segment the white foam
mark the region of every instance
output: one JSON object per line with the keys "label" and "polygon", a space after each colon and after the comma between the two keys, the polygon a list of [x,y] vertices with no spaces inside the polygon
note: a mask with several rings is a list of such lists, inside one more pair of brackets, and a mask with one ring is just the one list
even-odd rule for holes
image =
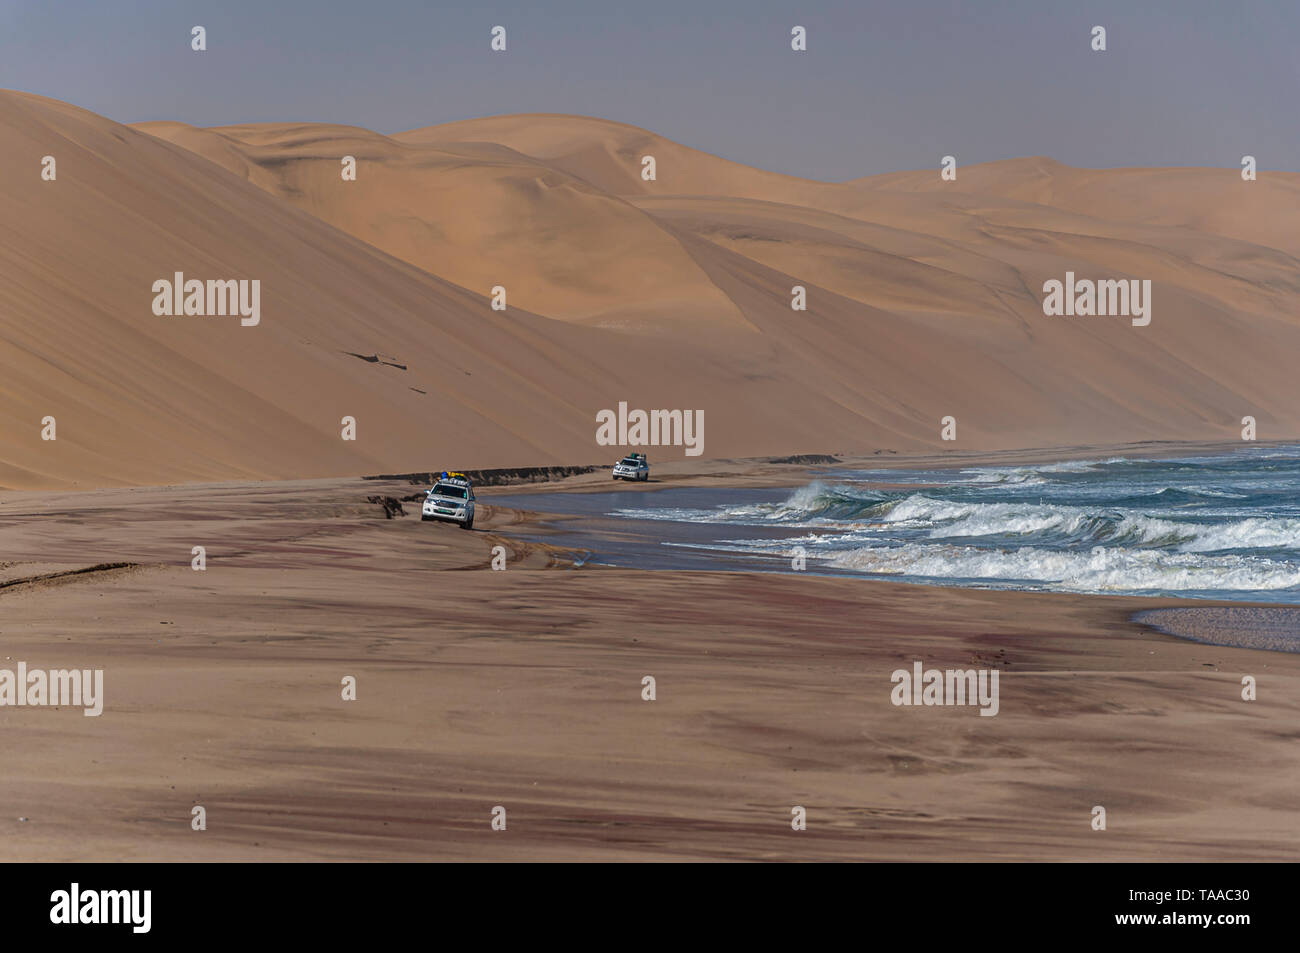
{"label": "white foam", "polygon": [[897,503],[881,516],[882,522],[929,529],[931,539],[990,536],[1026,536],[1051,532],[1072,535],[1093,527],[1111,527],[1105,538],[1136,545],[1153,544],[1176,546],[1184,552],[1206,552],[1231,549],[1285,548],[1300,551],[1300,520],[1288,518],[1251,517],[1220,524],[1176,521],[1138,513],[1127,514],[1075,506],[1016,503],[985,503],[940,501],[917,493]]}
{"label": "white foam", "polygon": [[1164,590],[1276,590],[1300,586],[1300,567],[1259,557],[1230,555],[1213,557],[1156,550],[1129,550],[1098,546],[1087,552],[1049,551],[1025,546],[1012,551],[928,544],[911,544],[900,547],[866,547],[839,554],[826,561],[832,567],[881,574],[916,576],[937,579],[1030,580],[1055,589],[1084,592]]}

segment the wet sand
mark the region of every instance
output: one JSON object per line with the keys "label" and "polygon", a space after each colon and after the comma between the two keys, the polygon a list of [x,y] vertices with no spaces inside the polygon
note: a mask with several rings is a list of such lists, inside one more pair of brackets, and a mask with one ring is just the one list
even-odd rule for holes
{"label": "wet sand", "polygon": [[[389,520],[379,499],[416,493],[405,481],[333,480],[0,495],[0,666],[104,668],[104,715],[87,719],[78,709],[0,708],[7,753],[0,805],[5,860],[1293,860],[1300,848],[1300,766],[1293,757],[1300,714],[1300,654],[1195,644],[1129,621],[1136,610],[1189,605],[1169,600],[947,589],[801,575],[570,568],[563,551],[511,537],[536,517],[483,502],[474,531],[420,521],[414,503]],[[890,672],[913,664],[999,670],[1000,714],[981,718],[975,708],[893,707]],[[1258,701],[1241,700],[1242,675],[1258,678]],[[807,807],[808,831],[791,831],[791,807]],[[191,806],[206,807],[208,830],[190,830]],[[189,568],[194,545],[206,546],[207,570]],[[357,701],[341,700],[340,680],[357,678]],[[1107,808],[1107,831],[1091,830],[1093,806]],[[490,570],[493,546],[505,547],[508,569]],[[507,807],[507,830],[490,829],[495,805]],[[641,700],[643,676],[656,678],[657,700]],[[549,489],[610,482],[581,476]]]}
{"label": "wet sand", "polygon": [[1138,613],[1135,620],[1152,626],[1165,633],[1207,644],[1253,648],[1275,651],[1300,653],[1300,606],[1192,606],[1180,608],[1154,610]]}

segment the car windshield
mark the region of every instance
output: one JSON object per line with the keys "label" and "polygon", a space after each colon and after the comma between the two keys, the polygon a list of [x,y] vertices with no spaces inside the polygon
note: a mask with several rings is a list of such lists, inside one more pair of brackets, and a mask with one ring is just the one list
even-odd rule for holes
{"label": "car windshield", "polygon": [[622,460],[622,465],[633,467],[637,467],[641,465],[641,462],[638,458],[628,457]]}
{"label": "car windshield", "polygon": [[467,489],[464,487],[444,483],[440,483],[434,486],[433,495],[449,497],[459,499],[467,499]]}

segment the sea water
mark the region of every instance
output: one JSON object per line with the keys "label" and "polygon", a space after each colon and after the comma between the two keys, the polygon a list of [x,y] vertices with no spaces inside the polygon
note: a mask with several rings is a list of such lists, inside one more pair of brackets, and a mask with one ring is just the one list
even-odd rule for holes
{"label": "sea water", "polygon": [[649,568],[791,570],[802,555],[804,571],[943,585],[1088,593],[1135,594],[1300,603],[1300,447],[1266,447],[1219,455],[1166,459],[1109,458],[1035,465],[974,467],[958,470],[814,470],[806,484],[787,490],[668,488],[660,491],[546,495],[519,498],[516,505],[577,514],[551,542],[588,548],[600,562]]}

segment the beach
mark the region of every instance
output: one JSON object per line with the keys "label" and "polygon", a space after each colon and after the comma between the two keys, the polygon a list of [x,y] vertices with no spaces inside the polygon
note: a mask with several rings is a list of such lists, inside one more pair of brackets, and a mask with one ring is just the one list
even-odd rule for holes
{"label": "beach", "polygon": [[[0,565],[0,665],[104,670],[103,714],[85,718],[79,709],[0,708],[10,752],[0,807],[7,860],[873,860],[1204,861],[1292,859],[1300,847],[1300,768],[1291,756],[1300,719],[1300,654],[1200,644],[1130,621],[1136,611],[1214,606],[1203,601],[949,588],[791,573],[649,571],[573,565],[572,553],[537,541],[537,513],[492,505],[493,494],[608,489],[608,474],[592,473],[532,487],[481,487],[474,531],[420,521],[410,481],[338,479],[105,489],[92,492],[0,492],[6,562]],[[914,665],[997,670],[1001,697],[996,718],[974,708],[894,706],[890,673]],[[789,485],[807,466],[737,460],[661,468],[647,490],[697,479],[720,485]],[[490,569],[495,546],[505,547],[507,569]],[[206,830],[191,829],[194,806],[206,809]],[[795,807],[806,809],[807,830],[791,830]],[[1256,700],[1242,699],[1244,675],[1257,681]],[[355,701],[341,698],[345,677],[355,678]],[[492,828],[495,807],[505,807],[506,830]],[[1094,807],[1106,809],[1106,830],[1094,830]],[[644,677],[655,678],[655,700],[643,700]],[[205,569],[192,569],[195,545],[204,547]]]}

